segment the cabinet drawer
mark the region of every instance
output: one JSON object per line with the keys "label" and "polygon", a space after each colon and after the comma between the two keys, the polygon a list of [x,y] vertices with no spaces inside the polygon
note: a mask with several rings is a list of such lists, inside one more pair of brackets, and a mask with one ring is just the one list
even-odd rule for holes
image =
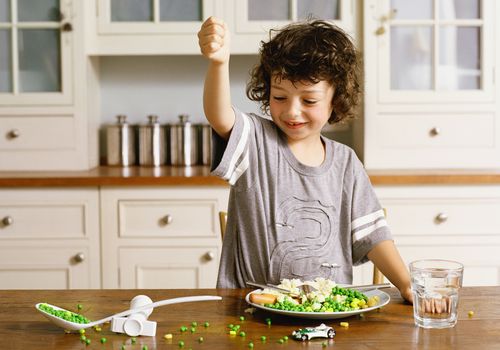
{"label": "cabinet drawer", "polygon": [[214,288],[216,284],[219,257],[220,255],[219,249],[215,246],[210,247],[201,247],[195,248],[181,247],[171,248],[167,247],[161,248],[121,248],[118,255],[120,267],[120,288],[130,289],[131,288],[150,289],[159,288],[163,289],[184,288]]}
{"label": "cabinet drawer", "polygon": [[75,149],[75,140],[77,140],[75,126],[73,117],[69,115],[60,115],[56,116],[18,116],[10,117],[0,116],[0,150],[16,150],[33,151],[71,149]]}
{"label": "cabinet drawer", "polygon": [[62,246],[49,248],[38,246],[23,247],[7,246],[4,245],[0,247],[0,289],[84,289],[94,287],[94,281],[99,279],[99,269],[94,269],[95,265],[92,265],[89,258],[90,252],[88,246],[60,247]]}
{"label": "cabinet drawer", "polygon": [[416,235],[420,236],[451,235],[500,235],[500,199],[448,199],[438,198],[434,199],[428,198],[429,199],[396,200],[398,199],[383,200],[383,205],[386,209],[387,213],[387,221],[394,235]]}
{"label": "cabinet drawer", "polygon": [[120,237],[155,237],[159,238],[188,237],[215,237],[217,233],[214,219],[216,215],[218,204],[217,200],[197,200],[121,200],[118,202],[119,210],[119,233]]}
{"label": "cabinet drawer", "polygon": [[9,239],[40,239],[79,238],[89,239],[98,233],[94,232],[97,221],[97,207],[98,195],[96,190],[72,190],[47,189],[43,190],[0,190],[0,240]]}
{"label": "cabinet drawer", "polygon": [[469,148],[492,148],[495,144],[495,134],[496,126],[494,113],[462,114],[458,113],[453,115],[431,114],[394,114],[380,115],[377,122],[378,143],[381,148],[432,148],[436,149],[447,148],[454,149],[455,153],[458,149]]}

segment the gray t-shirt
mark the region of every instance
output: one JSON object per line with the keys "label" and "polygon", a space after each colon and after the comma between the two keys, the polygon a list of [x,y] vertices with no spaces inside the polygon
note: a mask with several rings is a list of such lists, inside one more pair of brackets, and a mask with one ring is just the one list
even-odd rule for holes
{"label": "gray t-shirt", "polygon": [[267,283],[278,283],[284,278],[297,278],[309,280],[319,277],[329,278],[338,283],[352,283],[352,266],[366,262],[366,254],[378,243],[392,238],[386,223],[383,212],[362,164],[349,147],[326,138],[322,138],[326,148],[326,158],[320,166],[312,167],[304,165],[296,159],[288,146],[283,132],[270,120],[251,114],[245,114],[235,109],[236,119],[229,140],[225,141],[213,133],[214,156],[212,173],[227,180],[231,185],[226,233],[224,238],[217,284],[217,288],[243,288],[246,280]]}

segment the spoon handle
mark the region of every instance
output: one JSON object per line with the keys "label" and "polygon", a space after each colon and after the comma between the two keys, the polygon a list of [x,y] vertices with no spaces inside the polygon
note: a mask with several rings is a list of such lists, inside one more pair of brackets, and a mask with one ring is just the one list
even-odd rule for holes
{"label": "spoon handle", "polygon": [[134,313],[145,310],[150,309],[161,306],[172,304],[182,303],[186,302],[205,301],[222,300],[222,297],[218,296],[192,296],[188,297],[182,297],[167,299],[144,305],[140,307],[132,309],[127,310],[87,324],[86,326],[90,327],[107,322],[111,320],[115,317],[120,317],[127,316]]}

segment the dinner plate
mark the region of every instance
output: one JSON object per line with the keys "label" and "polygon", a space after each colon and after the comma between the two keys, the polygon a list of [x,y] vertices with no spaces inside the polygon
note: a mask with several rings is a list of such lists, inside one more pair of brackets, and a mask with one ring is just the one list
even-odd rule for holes
{"label": "dinner plate", "polygon": [[386,293],[380,290],[373,290],[364,292],[362,293],[369,297],[375,296],[379,296],[380,300],[379,304],[368,308],[351,311],[339,312],[303,312],[282,310],[270,308],[259,304],[252,303],[250,300],[250,294],[256,292],[260,292],[263,290],[259,289],[251,292],[247,294],[245,298],[246,302],[256,308],[264,310],[273,313],[293,317],[312,319],[332,319],[343,318],[368,312],[379,308],[388,304],[390,300],[390,296]]}

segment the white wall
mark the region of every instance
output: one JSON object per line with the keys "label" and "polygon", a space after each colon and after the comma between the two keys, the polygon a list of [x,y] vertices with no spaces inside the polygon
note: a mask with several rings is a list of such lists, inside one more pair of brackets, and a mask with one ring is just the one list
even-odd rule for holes
{"label": "white wall", "polygon": [[[202,103],[203,85],[207,60],[200,56],[138,56],[116,57],[100,57],[101,120],[102,124],[114,123],[116,114],[126,114],[130,123],[146,123],[148,114],[158,114],[161,123],[169,123],[176,122],[179,114],[189,114],[193,122],[205,122]],[[231,90],[233,104],[242,110],[248,112],[259,112],[259,106],[246,98],[245,89],[249,71],[256,61],[256,56],[238,56],[231,57],[230,68]]]}

